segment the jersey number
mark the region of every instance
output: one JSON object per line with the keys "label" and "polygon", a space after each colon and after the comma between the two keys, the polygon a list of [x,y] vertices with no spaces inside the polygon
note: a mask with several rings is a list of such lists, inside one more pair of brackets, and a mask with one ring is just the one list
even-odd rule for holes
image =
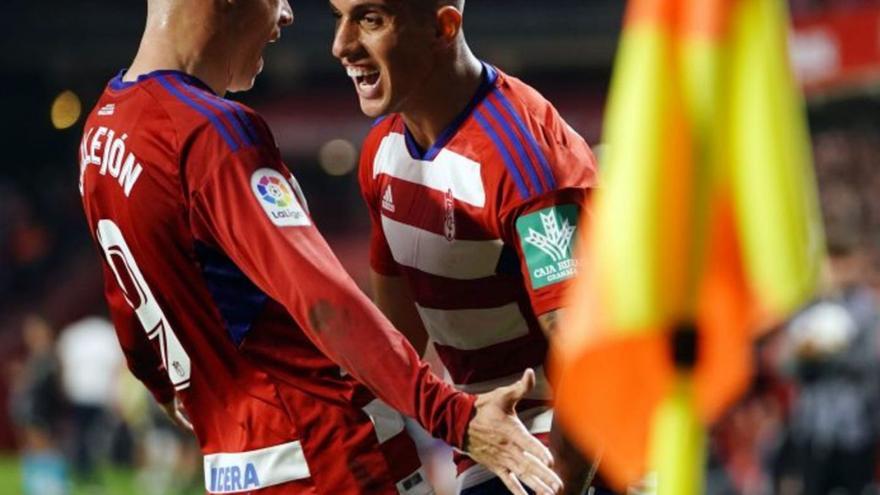
{"label": "jersey number", "polygon": [[191,362],[146,282],[118,226],[111,220],[103,219],[98,222],[97,237],[108,263],[127,302],[133,308],[149,339],[158,339],[162,360],[171,382],[178,391],[189,387],[191,378]]}

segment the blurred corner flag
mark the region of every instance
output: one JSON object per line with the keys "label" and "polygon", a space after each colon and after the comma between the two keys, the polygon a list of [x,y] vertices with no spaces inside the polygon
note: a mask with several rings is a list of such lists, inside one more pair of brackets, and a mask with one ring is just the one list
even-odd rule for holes
{"label": "blurred corner flag", "polygon": [[749,383],[752,339],[767,322],[782,320],[814,294],[824,256],[824,243],[803,104],[790,69],[787,50],[788,16],[784,0],[629,0],[606,113],[603,173],[591,217],[583,221],[578,247],[581,274],[571,292],[566,317],[552,353],[558,413],[572,440],[593,458],[601,457],[600,471],[618,488],[637,482],[648,472],[656,473],[659,494],[689,495],[702,492],[704,426],[716,419]]}

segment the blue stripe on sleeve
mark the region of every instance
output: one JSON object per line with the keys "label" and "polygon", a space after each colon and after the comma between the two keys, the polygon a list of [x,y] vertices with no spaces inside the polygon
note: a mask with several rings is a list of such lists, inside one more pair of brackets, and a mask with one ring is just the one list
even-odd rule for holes
{"label": "blue stripe on sleeve", "polygon": [[532,161],[526,152],[520,140],[515,133],[508,122],[491,100],[487,98],[485,102],[486,107],[490,113],[499,123],[510,141],[513,145],[521,161],[531,180],[538,195],[545,193],[542,184],[537,175],[537,171]]}
{"label": "blue stripe on sleeve", "polygon": [[527,200],[530,196],[529,192],[524,183],[521,175],[515,164],[513,159],[509,152],[504,145],[502,140],[484,117],[479,110],[473,113],[476,120],[495,144],[503,158],[506,166],[512,176],[522,198]]}
{"label": "blue stripe on sleeve", "polygon": [[227,100],[223,98],[217,97],[219,102],[233,109],[235,113],[244,126],[253,143],[260,144],[260,138],[252,118],[242,109],[240,104]]}
{"label": "blue stripe on sleeve", "polygon": [[539,161],[543,173],[548,180],[548,185],[552,191],[556,189],[556,181],[545,155],[544,155],[532,133],[528,130],[517,112],[513,108],[509,101],[500,91],[496,91],[499,100],[508,113],[511,115],[518,128],[525,137],[532,151]]}
{"label": "blue stripe on sleeve", "polygon": [[[249,146],[254,146],[254,140],[246,133],[238,119],[233,114],[233,109],[227,107],[222,104],[220,99],[212,95],[210,96],[200,90],[187,92],[193,94],[200,100],[217,110],[230,122],[236,133],[240,141],[245,143]],[[178,77],[178,80],[182,85],[187,83]]]}
{"label": "blue stripe on sleeve", "polygon": [[188,96],[176,88],[167,78],[169,76],[162,76],[157,79],[163,87],[173,95],[208,119],[218,131],[222,137],[230,147],[233,152],[238,151],[239,147],[238,143],[234,140],[225,127],[215,115],[200,105]]}

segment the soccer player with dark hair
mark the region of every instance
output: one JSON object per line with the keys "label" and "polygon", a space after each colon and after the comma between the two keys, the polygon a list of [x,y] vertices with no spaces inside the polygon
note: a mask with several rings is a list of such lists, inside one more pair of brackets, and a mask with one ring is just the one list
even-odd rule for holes
{"label": "soccer player with dark hair", "polygon": [[[525,369],[536,368],[539,384],[516,408],[524,423],[547,442],[560,431],[553,426],[552,393],[543,369],[549,342],[563,305],[563,293],[577,272],[571,248],[578,222],[596,179],[595,160],[587,144],[536,90],[477,58],[469,48],[462,31],[464,0],[329,0],[337,22],[332,50],[352,79],[364,114],[377,119],[363,146],[359,172],[360,186],[372,218],[371,263],[376,303],[421,352],[430,339],[458,390],[476,393],[516,381]],[[457,460],[462,494],[504,493],[502,480],[467,458]],[[555,441],[557,465],[573,494],[583,491],[590,469],[565,441]]]}
{"label": "soccer player with dark hair", "polygon": [[401,418],[375,397],[417,420],[434,435],[462,449],[497,473],[512,474],[540,493],[557,493],[560,482],[550,469],[550,452],[527,432],[514,413],[515,403],[534,388],[534,375],[528,371],[517,384],[477,396],[457,391],[433,375],[410,345],[355,286],[316,229],[298,185],[282,161],[268,126],[251,109],[223,97],[227,91],[248,90],[262,67],[262,51],[294,19],[288,0],[148,0],[147,22],[140,48],[130,68],[111,80],[87,120],[80,150],[80,189],[89,228],[102,255],[106,294],[116,330],[130,368],[174,419],[193,428],[204,456],[206,490],[210,493],[309,494],[425,494],[431,492]]}

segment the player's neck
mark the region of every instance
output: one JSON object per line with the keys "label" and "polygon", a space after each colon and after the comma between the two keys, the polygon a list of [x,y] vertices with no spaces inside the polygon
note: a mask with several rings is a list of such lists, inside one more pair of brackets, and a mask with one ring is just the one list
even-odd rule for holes
{"label": "player's neck", "polygon": [[214,33],[207,31],[197,32],[187,31],[188,26],[176,26],[165,24],[156,24],[149,22],[141,41],[137,54],[123,79],[127,81],[136,81],[138,77],[159,70],[177,70],[191,75],[199,79],[209,86],[215,94],[224,95],[227,90],[229,76],[223,61],[229,57],[224,57],[222,53],[214,53],[212,40],[216,39]]}
{"label": "player's neck", "polygon": [[478,90],[482,81],[482,63],[468,50],[466,54],[451,61],[448,67],[441,67],[429,81],[421,92],[417,101],[413,101],[411,107],[401,113],[410,132],[418,145],[423,149],[428,150],[446,129],[467,106]]}

